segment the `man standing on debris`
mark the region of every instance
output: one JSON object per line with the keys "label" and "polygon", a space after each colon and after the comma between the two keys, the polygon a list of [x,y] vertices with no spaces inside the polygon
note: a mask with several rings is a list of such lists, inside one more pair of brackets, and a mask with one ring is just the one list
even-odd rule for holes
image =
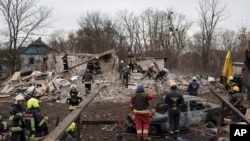
{"label": "man standing on debris", "polygon": [[67,72],[68,70],[68,60],[67,53],[65,53],[65,54],[62,58],[64,68],[64,72]]}
{"label": "man standing on debris", "polygon": [[94,67],[94,74],[98,74],[101,73],[101,69],[99,61],[99,57],[98,56],[94,59],[93,63]]}
{"label": "man standing on debris", "polygon": [[124,68],[125,67],[124,62],[125,61],[121,60],[118,67],[119,77],[119,79],[122,79],[123,77],[123,73],[122,72]]}
{"label": "man standing on debris", "polygon": [[87,64],[87,69],[91,70],[90,71],[90,73],[93,73],[94,67],[92,60],[91,62],[90,60]]}
{"label": "man standing on debris", "polygon": [[158,79],[160,80],[164,80],[163,79],[166,75],[168,72],[169,71],[165,68],[160,71],[158,73],[155,78],[155,80],[159,80]]}
{"label": "man standing on debris", "polygon": [[37,140],[41,140],[49,133],[48,130],[48,117],[44,117],[40,112],[40,106],[39,101],[35,98],[30,98],[27,103],[27,110],[23,115],[23,121],[25,124],[25,128],[28,132],[29,130],[28,140],[31,141]]}
{"label": "man standing on debris", "polygon": [[125,67],[122,71],[123,75],[123,79],[125,82],[126,88],[128,88],[128,82],[130,74],[131,74],[129,68],[130,68],[128,65],[126,69]]}
{"label": "man standing on debris", "polygon": [[15,97],[15,104],[11,106],[13,107],[11,111],[9,113],[9,120],[12,121],[12,127],[10,129],[11,133],[12,131],[11,141],[26,141],[25,133],[24,128],[24,123],[22,122],[22,118],[23,114],[25,111],[24,105],[25,99],[23,95],[20,94]]}
{"label": "man standing on debris", "polygon": [[233,76],[229,76],[231,77],[228,77],[229,81],[229,99],[231,99],[231,97],[234,92],[233,87],[238,85],[234,82],[234,80]]}
{"label": "man standing on debris", "polygon": [[150,121],[150,112],[148,108],[149,106],[149,100],[151,100],[153,99],[153,95],[150,93],[146,93],[142,84],[138,84],[136,90],[137,91],[133,94],[132,95],[130,99],[130,106],[135,118],[135,121],[137,133],[137,137],[142,140],[152,140],[150,139],[152,138],[148,137]]}
{"label": "man standing on debris", "polygon": [[[232,104],[237,108],[242,107],[243,96],[242,93],[239,92],[240,90],[238,86],[234,86],[233,88],[233,92],[231,97],[229,101],[230,101],[231,105]],[[233,113],[233,121],[237,121],[236,122],[240,121],[241,118],[235,113]]]}
{"label": "man standing on debris", "polygon": [[92,74],[91,74],[89,69],[86,69],[86,73],[84,74],[82,78],[82,82],[85,86],[86,95],[90,94],[91,90],[91,83],[95,82],[94,81]]}
{"label": "man standing on debris", "polygon": [[177,90],[177,86],[176,82],[172,81],[171,83],[170,81],[170,91],[166,93],[165,100],[164,98],[164,103],[168,105],[168,109],[169,125],[169,139],[172,140],[173,138],[177,138],[177,135],[179,131],[180,113],[180,106],[184,104],[184,100],[183,95],[178,92]]}
{"label": "man standing on debris", "polygon": [[131,50],[130,52],[129,50],[127,58],[128,60],[128,64],[130,67],[131,72],[135,71],[134,70],[135,57],[134,56]]}
{"label": "man standing on debris", "polygon": [[70,91],[67,96],[67,103],[69,106],[69,111],[72,112],[79,104],[82,100],[82,96],[81,93],[76,90],[76,85],[72,84],[70,87]]}
{"label": "man standing on debris", "polygon": [[197,79],[194,75],[192,78],[192,82],[190,82],[188,88],[187,87],[187,92],[189,92],[189,95],[196,96],[198,96],[198,92],[199,84],[197,81],[196,83]]}

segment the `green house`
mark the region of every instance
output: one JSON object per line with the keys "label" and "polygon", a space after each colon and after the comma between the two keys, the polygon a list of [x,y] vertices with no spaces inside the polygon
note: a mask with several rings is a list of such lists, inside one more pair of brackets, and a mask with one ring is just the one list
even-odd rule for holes
{"label": "green house", "polygon": [[49,48],[41,39],[41,37],[38,38],[38,39],[34,41],[25,48],[20,52],[20,61],[21,66],[20,70],[23,71],[45,71],[46,69],[46,55],[49,50]]}

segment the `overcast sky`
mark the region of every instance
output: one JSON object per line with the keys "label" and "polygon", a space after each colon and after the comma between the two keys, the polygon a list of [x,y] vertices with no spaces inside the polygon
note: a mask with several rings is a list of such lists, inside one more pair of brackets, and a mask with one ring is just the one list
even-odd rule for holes
{"label": "overcast sky", "polygon": [[[118,11],[127,9],[126,10],[135,12],[139,12],[146,9],[150,7],[151,8],[161,10],[165,10],[171,8],[178,13],[182,13],[182,14],[186,15],[189,20],[194,21],[194,25],[192,27],[192,32],[199,30],[197,25],[198,17],[198,11],[197,13],[198,5],[198,0],[40,0],[39,5],[48,7],[53,8],[53,13],[51,19],[53,23],[49,29],[46,30],[49,31],[41,34],[49,35],[53,31],[62,29],[66,31],[74,30],[79,29],[78,21],[81,14],[88,12],[95,11],[99,11],[102,13],[108,14],[110,17],[114,17]],[[250,0],[221,0],[222,4],[226,4],[227,8],[228,18],[220,23],[219,27],[228,29],[238,31],[240,27],[244,26],[248,27],[248,31],[250,28]],[[4,27],[4,25],[0,25],[0,29]],[[1,21],[0,24],[4,24]]]}
{"label": "overcast sky", "polygon": [[[53,8],[53,17],[54,24],[52,25],[53,29],[58,30],[56,29],[73,30],[78,29],[79,27],[77,22],[81,14],[93,11],[99,11],[102,13],[106,13],[112,17],[120,10],[126,9],[130,11],[134,11],[136,12],[144,10],[150,7],[156,9],[161,10],[165,10],[168,8],[173,8],[174,10],[187,16],[187,18],[197,23],[198,17],[198,11],[197,13],[198,5],[198,0],[40,0],[40,4]],[[222,2],[227,4],[227,12],[230,16],[220,24],[220,28],[221,27],[227,28],[233,30],[237,30],[244,25],[249,27],[250,23],[250,0],[221,0]]]}

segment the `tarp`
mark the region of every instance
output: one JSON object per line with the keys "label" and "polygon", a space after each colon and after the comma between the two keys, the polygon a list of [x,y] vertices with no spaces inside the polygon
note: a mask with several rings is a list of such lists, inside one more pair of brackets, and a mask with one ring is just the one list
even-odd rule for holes
{"label": "tarp", "polygon": [[[222,76],[226,77],[227,78],[231,76],[233,76],[233,69],[231,57],[231,51],[227,51],[226,58],[225,56],[225,61],[222,72]],[[229,83],[229,79],[227,79],[227,83]]]}

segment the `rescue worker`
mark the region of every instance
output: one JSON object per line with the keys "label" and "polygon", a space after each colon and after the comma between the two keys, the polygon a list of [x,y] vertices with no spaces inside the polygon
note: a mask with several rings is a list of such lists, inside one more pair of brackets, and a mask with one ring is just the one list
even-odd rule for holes
{"label": "rescue worker", "polygon": [[234,92],[233,87],[238,85],[234,82],[234,80],[233,76],[231,76],[227,79],[229,79],[229,99],[231,99],[231,97]]}
{"label": "rescue worker", "polygon": [[0,116],[0,133],[4,133],[8,131],[9,129],[7,122],[2,120],[2,116]]}
{"label": "rescue worker", "polygon": [[12,141],[26,141],[26,139],[24,127],[24,122],[23,124],[22,119],[23,113],[27,110],[24,107],[25,101],[25,97],[21,94],[20,94],[15,97],[15,104],[12,105],[12,110],[10,111],[8,116],[10,121],[12,121],[12,125],[10,129],[11,133],[12,133],[11,140]]}
{"label": "rescue worker", "polygon": [[169,139],[172,140],[174,139],[172,138],[176,138],[179,131],[180,113],[180,106],[184,104],[184,100],[183,95],[178,92],[177,90],[177,86],[176,82],[172,81],[170,83],[170,91],[166,93],[165,100],[164,98],[164,103],[167,104],[168,108],[169,126]]}
{"label": "rescue worker", "polygon": [[72,122],[67,128],[64,133],[60,139],[60,141],[64,141],[67,137],[70,138],[76,138],[75,131],[76,127],[76,123],[74,122]]}
{"label": "rescue worker", "polygon": [[119,77],[119,79],[122,79],[123,77],[123,72],[122,72],[125,66],[124,62],[125,61],[121,60],[118,67]]}
{"label": "rescue worker", "polygon": [[9,127],[7,123],[7,121],[3,121],[2,118],[1,114],[0,116],[0,139],[1,141],[5,141],[9,140],[9,135],[8,130],[9,132]]}
{"label": "rescue worker", "polygon": [[90,94],[91,90],[91,83],[93,83],[94,82],[92,74],[91,74],[89,69],[86,69],[86,73],[84,74],[82,78],[82,82],[85,86],[86,95]]}
{"label": "rescue worker", "polygon": [[99,57],[97,56],[93,62],[94,68],[94,74],[98,74],[101,73],[101,68],[99,62]]}
{"label": "rescue worker", "polygon": [[146,74],[141,80],[142,80],[147,77],[150,79],[152,76],[153,78],[154,73],[156,73],[154,68],[154,64],[152,63],[148,68]]}
{"label": "rescue worker", "polygon": [[67,100],[67,104],[70,106],[68,107],[70,112],[72,112],[79,104],[82,100],[82,96],[81,93],[76,90],[76,85],[72,84],[70,87],[70,92],[68,93]]}
{"label": "rescue worker", "polygon": [[136,126],[137,133],[137,137],[142,140],[151,140],[151,139],[148,135],[150,123],[150,112],[148,108],[149,106],[149,100],[151,100],[153,99],[153,95],[150,93],[146,93],[142,84],[138,84],[135,93],[131,95],[130,102],[130,106],[135,118],[134,118]]}
{"label": "rescue worker", "polygon": [[132,52],[130,51],[129,50],[127,58],[128,60],[128,64],[130,67],[131,72],[135,71],[134,70],[135,57],[134,56]]}
{"label": "rescue worker", "polygon": [[128,82],[130,74],[131,74],[129,68],[130,68],[128,65],[126,69],[125,67],[122,71],[123,75],[123,80],[125,81],[125,85],[127,89],[128,87]]}
{"label": "rescue worker", "polygon": [[89,69],[91,74],[93,73],[94,67],[93,62],[91,61],[89,61],[87,65],[87,69]]}
{"label": "rescue worker", "polygon": [[189,91],[189,95],[196,96],[198,96],[199,82],[198,84],[197,79],[194,75],[192,78],[192,82],[189,83],[187,90],[188,93]]}
{"label": "rescue worker", "polygon": [[64,72],[67,72],[69,68],[68,67],[68,58],[66,53],[62,58],[64,68]]}
{"label": "rescue worker", "polygon": [[162,80],[163,80],[163,79],[166,75],[168,72],[169,71],[165,68],[163,69],[157,73],[156,78],[155,76],[155,80],[159,80],[157,79]]}
{"label": "rescue worker", "polygon": [[28,136],[28,140],[31,141],[40,140],[44,138],[49,133],[48,130],[48,117],[44,117],[40,112],[40,105],[38,99],[34,98],[30,98],[27,102],[27,110],[23,115],[23,121],[25,124],[25,129],[29,132]]}
{"label": "rescue worker", "polygon": [[[233,88],[233,92],[229,102],[235,106],[237,108],[241,107],[242,105],[243,97],[242,93],[239,92],[240,90],[238,86],[234,86]],[[233,121],[236,121],[237,122],[241,120],[240,116],[239,116],[235,113],[233,111]]]}

